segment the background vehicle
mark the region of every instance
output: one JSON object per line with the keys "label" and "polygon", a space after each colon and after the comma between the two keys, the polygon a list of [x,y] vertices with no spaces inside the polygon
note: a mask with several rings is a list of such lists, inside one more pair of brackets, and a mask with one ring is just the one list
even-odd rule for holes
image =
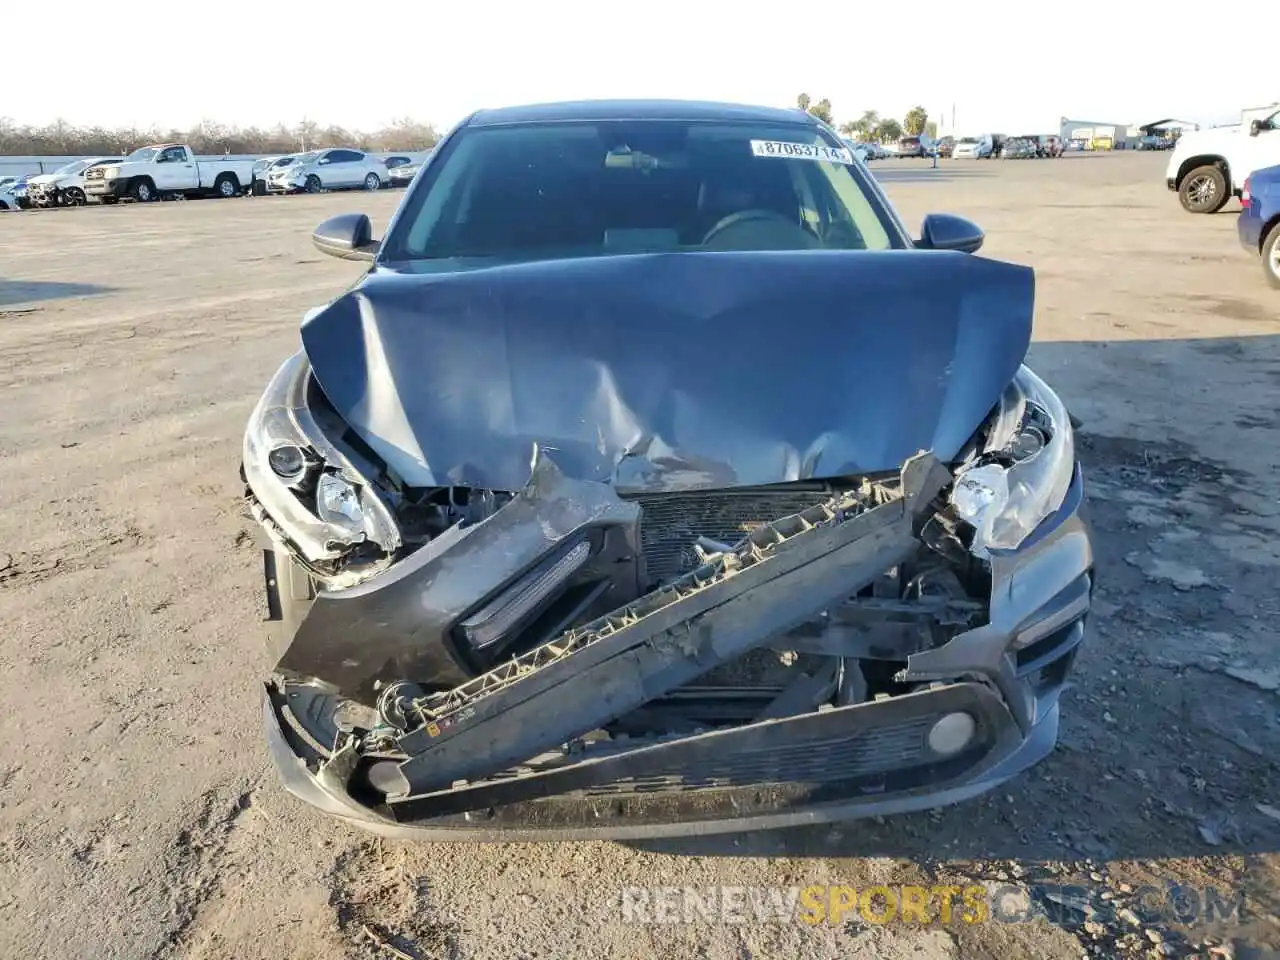
{"label": "background vehicle", "polygon": [[408,186],[421,167],[421,162],[411,162],[407,164],[397,165],[389,170],[388,175],[389,186],[401,188]]}
{"label": "background vehicle", "polygon": [[1053,158],[1060,157],[1063,151],[1063,145],[1061,139],[1056,135],[1039,135],[1034,138],[1037,148],[1039,157],[1046,158]]}
{"label": "background vehicle", "polygon": [[1165,149],[1166,140],[1158,136],[1148,134],[1140,137],[1136,142],[1135,149],[1140,150],[1158,150]]}
{"label": "background vehicle", "polygon": [[896,155],[900,158],[916,158],[929,156],[932,149],[932,143],[925,136],[908,136],[898,139]]}
{"label": "background vehicle", "polygon": [[1215,213],[1224,206],[1232,194],[1239,196],[1244,180],[1252,171],[1280,164],[1280,110],[1265,118],[1251,120],[1249,124],[1214,128],[1184,133],[1178,140],[1166,167],[1166,184],[1169,190],[1177,192],[1180,203],[1187,212],[1205,214]]}
{"label": "background vehicle", "polygon": [[258,196],[267,193],[267,176],[271,170],[288,166],[295,158],[291,155],[269,157],[260,159],[254,162],[251,176],[252,180],[251,195]]}
{"label": "background vehicle", "polygon": [[992,156],[993,148],[991,135],[985,134],[979,137],[962,137],[956,141],[952,155],[954,159],[988,159]]}
{"label": "background vehicle", "polygon": [[1265,276],[1271,286],[1280,290],[1280,164],[1252,172],[1246,179],[1241,194],[1242,210],[1237,220],[1237,228],[1241,243],[1251,254],[1260,255]]}
{"label": "background vehicle", "polygon": [[196,197],[203,196],[234,197],[251,184],[254,160],[197,160],[188,146],[179,144],[156,144],[139,148],[122,159],[96,166],[86,172],[84,189],[87,196],[110,202],[131,198],[143,202],[174,196]]}
{"label": "background vehicle", "polygon": [[949,158],[953,156],[955,144],[955,138],[951,136],[946,136],[939,139],[936,143],[936,149],[937,153],[940,158]]}
{"label": "background vehicle", "polygon": [[1005,159],[1029,159],[1038,157],[1038,149],[1036,144],[1033,140],[1023,137],[1012,137],[1005,141],[1000,156]]}
{"label": "background vehicle", "polygon": [[38,207],[49,207],[61,205],[73,206],[87,203],[84,188],[86,171],[93,167],[118,161],[118,157],[99,158],[75,160],[51,173],[32,176],[27,182],[28,197],[32,205]]}
{"label": "background vehicle", "polygon": [[291,164],[273,169],[267,180],[268,191],[275,193],[302,192],[319,192],[323,190],[354,189],[377,190],[389,183],[389,171],[383,161],[362,151],[346,148],[328,148],[296,156]]}
{"label": "background vehicle", "polygon": [[870,141],[857,144],[865,151],[867,160],[881,160],[890,158],[893,154],[883,145],[877,142]]}
{"label": "background vehicle", "polygon": [[25,194],[25,183],[18,178],[12,177],[2,177],[0,181],[0,210],[13,210],[24,209],[28,204]]}

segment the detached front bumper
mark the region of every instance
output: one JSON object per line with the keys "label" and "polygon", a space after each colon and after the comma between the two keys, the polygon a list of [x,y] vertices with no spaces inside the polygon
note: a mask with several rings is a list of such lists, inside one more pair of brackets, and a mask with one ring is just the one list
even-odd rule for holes
{"label": "detached front bumper", "polygon": [[[550,681],[497,709],[492,704],[521,672],[470,682],[497,693],[399,737],[405,755],[381,761],[358,755],[344,729],[342,698],[286,669],[266,686],[263,713],[269,749],[288,791],[319,809],[388,837],[489,840],[657,837],[769,829],[917,810],[958,802],[995,787],[1050,754],[1057,739],[1059,696],[1082,640],[1092,588],[1092,551],[1081,509],[1084,489],[1078,468],[1063,506],[1019,550],[992,556],[988,620],[937,646],[916,647],[897,676],[907,693],[753,720],[736,726],[628,746],[625,741],[579,744],[532,765],[508,760],[519,732],[539,723]],[[617,642],[646,619],[668,615],[662,608],[637,621],[623,619],[608,638],[569,655],[585,665],[559,688],[573,693],[555,701],[565,714],[600,709],[600,703],[654,697],[651,681],[670,680],[692,660],[760,642],[748,634],[779,636],[771,621],[786,619],[777,600],[781,578],[739,595],[756,600],[752,621],[715,618],[728,601],[686,620],[693,633],[659,633],[630,648]],[[819,596],[848,581],[867,582],[852,566],[881,569],[885,559],[902,553],[901,521],[874,518],[892,503],[862,515],[865,531],[791,583]],[[412,631],[419,632],[429,591],[449,580],[404,577],[400,564],[347,594],[337,633],[359,624],[386,623],[387,591],[420,597]],[[324,642],[313,649],[355,684],[368,684],[367,666],[353,652],[364,648]],[[405,647],[389,654],[397,665],[423,655],[406,622]],[[267,579],[276,593],[298,587],[270,566]],[[289,649],[278,670],[299,662],[299,650]],[[468,565],[484,558],[460,545]],[[508,532],[494,531],[494,543],[509,543]]]}

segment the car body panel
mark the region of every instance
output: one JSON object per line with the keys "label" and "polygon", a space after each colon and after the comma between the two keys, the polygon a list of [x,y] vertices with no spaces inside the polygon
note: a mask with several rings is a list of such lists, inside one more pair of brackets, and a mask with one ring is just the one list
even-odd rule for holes
{"label": "car body panel", "polygon": [[1263,240],[1269,231],[1280,219],[1280,164],[1253,172],[1248,178],[1249,192],[1249,202],[1242,210],[1237,219],[1238,236],[1243,247],[1256,256],[1260,251]]}
{"label": "car body panel", "polygon": [[[1030,270],[963,254],[937,251],[828,252],[814,256],[804,253],[653,254],[537,263],[449,274],[408,275],[381,271],[306,321],[301,335],[319,384],[342,417],[412,485],[451,484],[513,491],[525,483],[532,444],[556,447],[560,466],[572,476],[646,489],[729,487],[891,470],[920,448],[949,459],[966,441],[1015,372],[1029,343],[1034,288]],[[774,387],[765,395],[749,370],[723,364],[727,338],[741,357],[775,357],[782,340],[799,344],[768,378]]]}

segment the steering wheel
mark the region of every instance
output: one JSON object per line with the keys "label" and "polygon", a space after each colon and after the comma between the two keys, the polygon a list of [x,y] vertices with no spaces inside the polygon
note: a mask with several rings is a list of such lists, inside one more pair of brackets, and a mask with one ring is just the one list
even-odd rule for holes
{"label": "steering wheel", "polygon": [[760,208],[743,210],[727,215],[711,227],[702,239],[702,245],[707,246],[714,240],[729,231],[749,224],[764,223],[772,223],[786,226],[803,235],[807,241],[820,242],[819,238],[809,229],[800,225],[793,220],[773,210]]}

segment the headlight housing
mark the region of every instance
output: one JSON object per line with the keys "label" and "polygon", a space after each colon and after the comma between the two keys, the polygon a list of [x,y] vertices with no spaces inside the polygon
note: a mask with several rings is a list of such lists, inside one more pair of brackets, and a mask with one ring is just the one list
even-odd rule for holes
{"label": "headlight housing", "polygon": [[243,445],[244,478],[253,496],[250,500],[255,516],[274,539],[288,544],[310,563],[333,561],[347,554],[353,546],[370,541],[390,557],[401,545],[400,531],[389,509],[365,478],[364,472],[344,452],[327,439],[314,420],[306,400],[311,371],[302,352],[283,363],[248,420]]}
{"label": "headlight housing", "polygon": [[1054,392],[1026,366],[1021,367],[1002,399],[1000,411],[983,453],[958,474],[950,498],[957,515],[974,527],[973,551],[984,556],[991,550],[1015,550],[1042,522],[1060,508],[1071,485],[1075,462],[1073,429],[1066,408]]}

